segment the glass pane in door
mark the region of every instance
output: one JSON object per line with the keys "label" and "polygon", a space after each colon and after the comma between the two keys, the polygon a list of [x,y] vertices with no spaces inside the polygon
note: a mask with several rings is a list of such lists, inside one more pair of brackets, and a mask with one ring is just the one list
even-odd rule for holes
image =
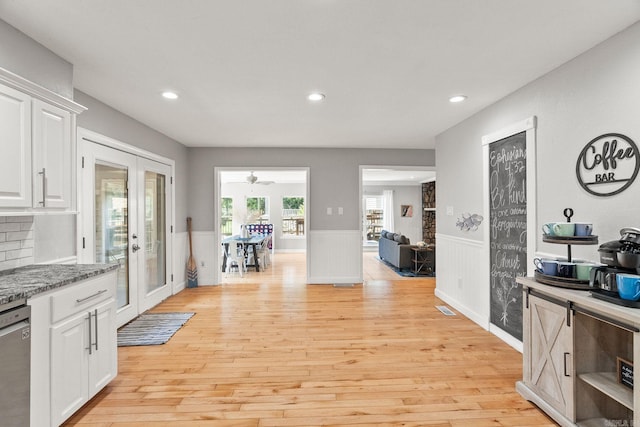
{"label": "glass pane in door", "polygon": [[128,271],[129,267],[128,250],[128,191],[127,187],[128,169],[96,164],[95,169],[95,258],[97,263],[118,264],[117,301],[118,309],[129,304],[129,290]]}
{"label": "glass pane in door", "polygon": [[166,220],[165,175],[149,171],[145,171],[145,206],[144,210],[145,214],[145,278],[147,294],[165,285],[166,281]]}

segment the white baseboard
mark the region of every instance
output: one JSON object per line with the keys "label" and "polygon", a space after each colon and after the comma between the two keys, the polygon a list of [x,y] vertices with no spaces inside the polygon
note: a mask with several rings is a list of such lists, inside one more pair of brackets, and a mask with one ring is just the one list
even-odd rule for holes
{"label": "white baseboard", "polygon": [[489,330],[489,321],[483,316],[477,313],[468,307],[451,297],[444,293],[440,290],[436,288],[435,292],[435,296],[451,306],[465,316],[486,330]]}
{"label": "white baseboard", "polygon": [[335,284],[358,283],[362,283],[363,281],[361,277],[355,276],[321,276],[316,277],[309,277],[307,283],[310,284],[326,284],[331,285]]}
{"label": "white baseboard", "polygon": [[489,331],[521,353],[523,352],[523,343],[512,336],[494,324],[489,324]]}
{"label": "white baseboard", "polygon": [[278,249],[274,250],[275,255],[276,254],[293,253],[306,253],[306,249],[302,248],[300,249]]}

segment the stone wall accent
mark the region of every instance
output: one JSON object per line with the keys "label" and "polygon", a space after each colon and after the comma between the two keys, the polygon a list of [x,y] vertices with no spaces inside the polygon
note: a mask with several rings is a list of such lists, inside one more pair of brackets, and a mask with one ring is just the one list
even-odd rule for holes
{"label": "stone wall accent", "polygon": [[[422,183],[422,195],[423,217],[423,241],[428,244],[435,244],[436,224],[436,214],[435,210],[436,204],[436,185],[435,181]],[[425,209],[435,209],[433,210],[423,210]]]}

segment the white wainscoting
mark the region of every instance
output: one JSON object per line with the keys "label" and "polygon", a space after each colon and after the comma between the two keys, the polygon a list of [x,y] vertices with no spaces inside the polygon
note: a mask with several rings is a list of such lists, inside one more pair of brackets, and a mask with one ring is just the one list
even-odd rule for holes
{"label": "white wainscoting", "polygon": [[310,230],[308,236],[307,275],[309,284],[359,283],[363,282],[362,263],[362,233],[358,230]]}
{"label": "white wainscoting", "polygon": [[187,232],[182,232],[180,233],[174,233],[173,248],[173,277],[172,294],[176,294],[186,287],[186,262],[188,255],[188,247]]}
{"label": "white wainscoting", "polygon": [[[217,250],[216,252],[217,244],[216,233],[212,231],[198,231],[192,232],[193,242],[193,254],[197,264],[198,280],[198,286],[218,285],[216,270],[220,265],[220,261],[216,262]],[[186,271],[186,265],[189,255],[188,238],[185,236],[185,250],[183,259],[183,263]],[[186,279],[186,272],[185,273],[185,281]]]}
{"label": "white wainscoting", "polygon": [[437,247],[436,266],[437,277],[436,282],[436,296],[452,306],[464,315],[485,329],[489,331],[490,313],[490,301],[488,266],[484,262],[486,258],[483,254],[483,242],[475,240],[461,238],[448,235],[436,234]]}

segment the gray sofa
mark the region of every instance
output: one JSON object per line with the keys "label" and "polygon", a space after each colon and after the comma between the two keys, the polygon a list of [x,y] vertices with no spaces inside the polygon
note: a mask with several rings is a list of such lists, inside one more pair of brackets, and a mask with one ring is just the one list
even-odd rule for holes
{"label": "gray sofa", "polygon": [[379,257],[383,260],[397,268],[402,269],[412,268],[413,264],[413,251],[410,249],[416,245],[411,245],[409,239],[403,235],[382,230],[380,236],[378,243]]}

